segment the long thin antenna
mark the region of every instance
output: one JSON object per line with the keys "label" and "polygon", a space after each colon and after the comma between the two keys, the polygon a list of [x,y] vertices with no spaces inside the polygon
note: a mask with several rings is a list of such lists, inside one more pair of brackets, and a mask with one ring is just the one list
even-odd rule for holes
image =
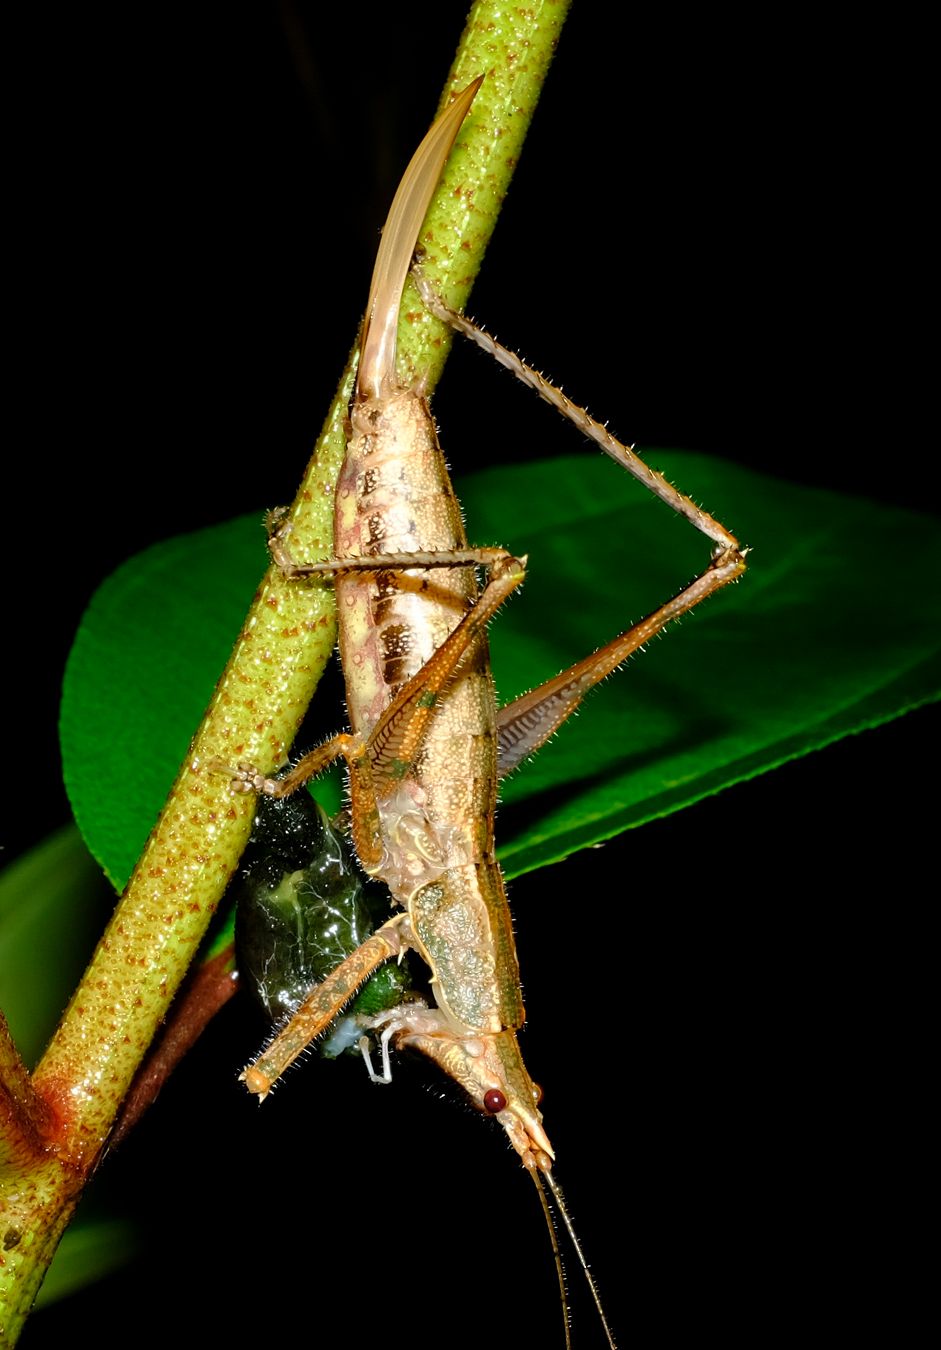
{"label": "long thin antenna", "polygon": [[564,1266],[559,1245],[555,1221],[547,1200],[539,1169],[533,1168],[530,1173],[536,1185],[547,1226],[560,1289],[560,1298],[563,1314],[566,1350],[572,1350],[571,1331],[571,1320]]}
{"label": "long thin antenna", "polygon": [[[550,1170],[541,1174],[549,1186],[590,1289],[595,1306],[607,1339],[610,1350],[616,1350],[615,1341],[603,1309],[597,1285],[589,1267],[579,1240],[577,1236],[559,1185]],[[540,1186],[544,1204],[547,1202]]]}

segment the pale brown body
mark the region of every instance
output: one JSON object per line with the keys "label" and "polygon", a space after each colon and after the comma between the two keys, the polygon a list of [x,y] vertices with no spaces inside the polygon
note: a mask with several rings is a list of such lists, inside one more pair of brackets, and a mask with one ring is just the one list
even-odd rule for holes
{"label": "pale brown body", "polygon": [[[422,726],[417,746],[402,749],[392,733],[369,754],[379,811],[380,858],[373,857],[369,840],[358,840],[366,868],[385,881],[408,915],[408,941],[429,965],[438,1018],[427,1017],[423,1031],[400,1030],[397,1037],[436,1057],[481,1105],[487,1089],[499,1088],[507,1098],[505,1125],[524,1158],[532,1146],[551,1155],[514,1035],[524,1016],[509,909],[495,853],[493,824],[497,790],[496,708],[485,625],[482,621]],[[398,389],[390,395],[356,400],[351,410],[351,436],[337,492],[336,541],[338,558],[434,552],[450,554],[467,549],[467,539],[427,405],[419,391]],[[341,652],[352,729],[368,743],[403,687],[427,670],[461,620],[472,612],[479,599],[474,569],[459,567],[340,574],[336,582]]]}
{"label": "pale brown body", "polygon": [[[393,764],[377,783],[384,854],[375,870],[410,914],[413,930],[436,973],[436,1003],[460,1022],[493,1032],[523,1021],[517,970],[508,912],[493,851],[493,818],[496,794],[496,708],[484,630],[471,640],[460,668],[429,718],[418,754],[397,782]],[[467,549],[462,521],[425,401],[412,391],[401,391],[390,399],[356,405],[352,414],[353,432],[338,489],[336,521],[338,557]],[[336,601],[341,614],[340,643],[352,729],[367,739],[400,689],[427,664],[479,597],[473,569],[463,568],[339,576]],[[481,960],[495,969],[480,987],[481,959],[468,955],[474,949],[494,954]],[[467,938],[456,949],[445,930],[458,924]],[[420,895],[430,887],[456,895],[451,902]],[[473,962],[473,981],[461,974]]]}

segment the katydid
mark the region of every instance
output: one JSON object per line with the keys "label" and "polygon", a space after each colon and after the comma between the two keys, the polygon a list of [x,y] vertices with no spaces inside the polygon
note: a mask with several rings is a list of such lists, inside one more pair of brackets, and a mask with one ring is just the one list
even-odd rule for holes
{"label": "katydid", "polygon": [[[498,778],[541,747],[589,690],[662,628],[744,571],[743,553],[735,538],[528,369],[422,287],[425,304],[486,347],[711,540],[713,553],[706,570],[672,600],[589,657],[498,713],[489,665],[486,626],[525,576],[526,560],[498,548],[470,548],[422,388],[402,386],[396,370],[396,329],[402,290],[431,193],[480,81],[460,93],[423,140],[396,194],[379,249],[364,323],[345,462],[336,494],[334,560],[307,566],[292,559],[289,534],[275,532],[272,553],[292,578],[334,576],[340,629],[339,642],[352,729],[309,754],[281,779],[266,778],[245,764],[235,772],[234,787],[282,798],[340,756],[349,766],[352,841],[364,871],[386,883],[399,910],[316,987],[244,1075],[247,1088],[262,1097],[377,967],[414,949],[430,968],[433,1006],[406,1002],[367,1020],[365,1028],[381,1032],[384,1081],[389,1081],[389,1046],[419,1048],[459,1083],[482,1112],[496,1117],[538,1186],[544,1176],[562,1206],[552,1172],[555,1156],[516,1037],[524,1016],[513,933],[493,838]],[[478,591],[475,569],[486,572],[486,585]]]}

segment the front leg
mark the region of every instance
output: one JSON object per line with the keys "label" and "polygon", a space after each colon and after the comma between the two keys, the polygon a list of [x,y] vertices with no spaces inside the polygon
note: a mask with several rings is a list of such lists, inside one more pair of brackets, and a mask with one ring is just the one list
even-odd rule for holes
{"label": "front leg", "polygon": [[348,767],[351,804],[351,832],[356,852],[363,869],[374,873],[382,861],[383,852],[380,817],[369,754],[363,738],[353,733],[341,733],[302,758],[296,765],[280,778],[268,777],[255,770],[251,765],[241,764],[234,768],[218,762],[212,766],[216,772],[229,774],[232,780],[232,790],[244,793],[254,791],[272,798],[289,796],[339,758],[345,759]]}
{"label": "front leg", "polygon": [[322,983],[315,985],[299,1008],[266,1048],[244,1071],[240,1077],[249,1091],[263,1100],[281,1075],[331,1022],[378,967],[391,958],[399,958],[409,944],[407,940],[408,923],[406,914],[398,914],[380,928],[336,968]]}

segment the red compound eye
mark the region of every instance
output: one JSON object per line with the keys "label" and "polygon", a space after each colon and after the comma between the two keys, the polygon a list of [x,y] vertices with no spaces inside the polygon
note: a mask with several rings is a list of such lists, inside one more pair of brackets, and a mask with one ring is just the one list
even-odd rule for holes
{"label": "red compound eye", "polygon": [[495,1115],[506,1109],[507,1104],[507,1100],[503,1092],[500,1089],[494,1088],[487,1091],[484,1096],[483,1101],[484,1109],[489,1113]]}

